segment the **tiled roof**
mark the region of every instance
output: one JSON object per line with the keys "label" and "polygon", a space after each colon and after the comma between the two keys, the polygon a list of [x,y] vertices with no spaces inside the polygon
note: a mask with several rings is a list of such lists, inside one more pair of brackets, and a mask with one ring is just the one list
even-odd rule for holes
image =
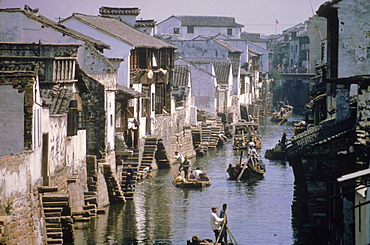
{"label": "tiled roof", "polygon": [[187,87],[189,80],[190,67],[187,65],[176,65],[174,66],[173,75],[173,87]]}
{"label": "tiled roof", "polygon": [[67,112],[68,110],[69,103],[73,95],[73,89],[62,86],[61,88],[60,84],[58,84],[53,86],[53,88],[49,89],[42,89],[40,90],[42,99],[49,105],[50,114],[62,114]]}
{"label": "tiled roof", "polygon": [[111,48],[106,44],[99,40],[95,39],[83,34],[69,28],[68,28],[61,24],[59,24],[39,14],[31,9],[26,5],[25,10],[21,10],[20,8],[16,8],[0,9],[0,12],[18,12],[22,13],[28,17],[29,18],[39,22],[47,27],[53,28],[54,29],[60,32],[77,39],[80,40],[97,45],[98,46],[106,49]]}
{"label": "tiled roof", "polygon": [[[180,60],[187,63],[189,66],[190,68],[190,66],[200,71],[205,73],[210,76],[215,77],[214,75],[201,68],[194,63],[188,59],[181,58],[177,58],[175,61],[175,63],[176,65],[176,61],[179,60]],[[210,62],[206,62],[204,63],[208,63]]]}
{"label": "tiled roof", "polygon": [[38,68],[36,64],[32,62],[0,62],[0,76],[36,76]]}
{"label": "tiled roof", "polygon": [[234,22],[236,21],[234,17],[209,16],[172,16],[182,21],[182,25],[185,26],[203,26],[222,27],[243,27],[245,26]]}
{"label": "tiled roof", "polygon": [[253,42],[263,43],[267,43],[268,41],[267,39],[263,39],[261,38],[261,34],[259,33],[254,33],[242,32],[241,35],[241,39],[243,39]]}
{"label": "tiled roof", "polygon": [[228,82],[230,72],[231,62],[230,60],[210,59],[186,59],[195,64],[205,64],[209,63],[213,64],[215,70],[216,80],[217,78],[217,83],[227,84]]}
{"label": "tiled roof", "polygon": [[217,82],[220,83],[228,84],[229,77],[230,71],[231,63],[223,61],[224,62],[214,62],[213,64],[215,68],[215,73],[217,78]]}
{"label": "tiled roof", "polygon": [[258,51],[254,49],[249,47],[248,50],[249,52],[257,55],[263,55],[263,53]]}
{"label": "tiled roof", "polygon": [[310,127],[305,131],[297,135],[291,139],[291,145],[287,149],[287,154],[292,156],[300,152],[312,147],[326,143],[347,133],[355,130],[355,123],[353,119],[348,119],[344,121],[337,123],[335,118],[331,118],[321,122],[320,124]]}
{"label": "tiled roof", "polygon": [[144,97],[144,94],[141,93],[125,86],[119,84],[115,85],[117,86],[118,93],[122,92],[122,93],[130,96],[131,97],[136,98],[140,97]]}
{"label": "tiled roof", "polygon": [[226,50],[227,48],[229,52],[234,52],[232,53],[237,52],[242,53],[243,51],[231,45],[220,39],[211,39],[213,40],[220,45],[226,48]]}
{"label": "tiled roof", "polygon": [[17,89],[19,93],[24,92],[26,85],[34,82],[34,78],[38,76],[38,65],[32,62],[15,62],[9,63],[11,62],[0,62],[0,85],[11,85],[15,89]]}
{"label": "tiled roof", "polygon": [[156,23],[154,20],[136,20],[135,27],[154,27]]}
{"label": "tiled roof", "polygon": [[243,75],[250,75],[253,73],[249,72],[243,68],[240,68],[240,74]]}
{"label": "tiled roof", "polygon": [[132,8],[126,8],[108,7],[103,6],[99,8],[99,13],[101,14],[118,15],[139,15],[140,13],[140,9],[136,7]]}
{"label": "tiled roof", "polygon": [[139,48],[151,48],[155,49],[166,48],[171,48],[176,49],[176,47],[168,43],[137,30],[119,20],[112,18],[96,16],[92,16],[81,14],[75,13],[70,18],[75,18],[86,24],[118,39],[134,47]]}

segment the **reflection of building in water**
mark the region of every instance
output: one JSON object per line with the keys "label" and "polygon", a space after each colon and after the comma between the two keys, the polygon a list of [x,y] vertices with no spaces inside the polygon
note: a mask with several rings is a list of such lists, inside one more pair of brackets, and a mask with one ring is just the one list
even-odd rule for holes
{"label": "reflection of building in water", "polygon": [[138,241],[150,240],[151,241],[155,240],[158,241],[158,238],[167,238],[172,237],[172,230],[178,228],[174,226],[182,224],[180,228],[184,229],[183,223],[176,221],[182,220],[186,220],[186,212],[177,213],[175,207],[179,206],[184,206],[184,204],[178,204],[173,202],[177,200],[184,201],[183,198],[173,198],[176,194],[176,189],[171,185],[158,185],[158,183],[154,185],[146,183],[145,188],[141,189],[143,193],[138,193],[134,195],[135,209],[135,216],[137,231],[138,231],[136,237]]}

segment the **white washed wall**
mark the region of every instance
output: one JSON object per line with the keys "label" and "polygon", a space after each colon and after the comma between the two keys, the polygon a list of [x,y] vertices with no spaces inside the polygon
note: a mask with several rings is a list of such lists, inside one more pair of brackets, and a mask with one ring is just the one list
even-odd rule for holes
{"label": "white washed wall", "polygon": [[370,74],[370,66],[369,21],[370,5],[368,1],[360,0],[345,0],[336,4],[335,6],[339,7],[338,13],[339,25],[338,73],[338,77],[348,77],[358,75]]}
{"label": "white washed wall", "polygon": [[130,51],[132,47],[124,42],[101,31],[83,23],[75,19],[69,19],[65,21],[64,20],[63,25],[80,32],[86,35],[101,41],[109,45],[110,45],[110,50],[104,50],[104,55],[109,58],[123,58],[124,60],[120,65],[118,72],[118,83],[125,86],[129,86],[129,71]]}

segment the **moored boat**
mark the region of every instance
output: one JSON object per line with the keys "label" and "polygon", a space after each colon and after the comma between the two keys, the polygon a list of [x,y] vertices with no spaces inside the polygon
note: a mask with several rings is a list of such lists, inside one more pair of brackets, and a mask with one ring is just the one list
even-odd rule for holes
{"label": "moored boat", "polygon": [[229,175],[229,180],[244,181],[254,179],[262,179],[264,175],[265,171],[265,166],[262,161],[262,160],[255,158],[254,160],[250,155],[244,162],[238,161],[235,165],[229,164],[227,171]]}

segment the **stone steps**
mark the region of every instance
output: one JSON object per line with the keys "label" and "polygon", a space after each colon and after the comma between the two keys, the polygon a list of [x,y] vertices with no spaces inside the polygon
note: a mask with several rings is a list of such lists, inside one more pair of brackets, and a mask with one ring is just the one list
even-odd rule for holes
{"label": "stone steps", "polygon": [[44,218],[45,222],[46,238],[47,236],[46,243],[49,244],[62,244],[70,240],[73,236],[72,225],[72,221],[70,215],[69,198],[68,194],[57,193],[58,189],[59,188],[53,187],[42,186],[44,187],[39,187],[40,198],[42,205],[42,211]]}
{"label": "stone steps", "polygon": [[125,199],[122,191],[121,188],[115,178],[111,169],[110,165],[106,164],[103,167],[105,180],[106,180],[109,198],[111,204],[123,204],[125,203]]}

